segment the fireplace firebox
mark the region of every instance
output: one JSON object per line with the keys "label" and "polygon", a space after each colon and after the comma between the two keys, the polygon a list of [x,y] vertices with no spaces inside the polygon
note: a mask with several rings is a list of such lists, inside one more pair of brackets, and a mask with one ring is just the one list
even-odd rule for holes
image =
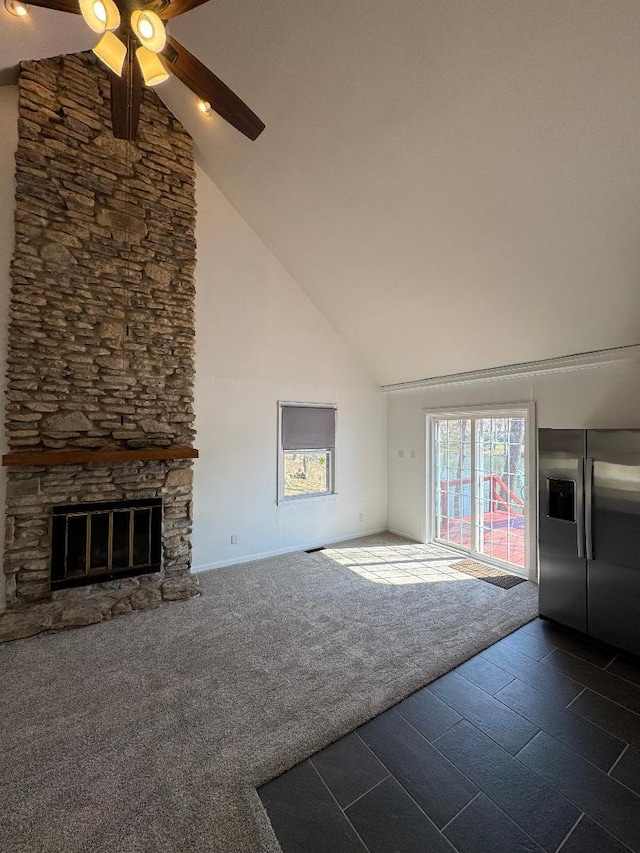
{"label": "fireplace firebox", "polygon": [[159,571],[161,567],[162,498],[138,500],[73,504],[53,507],[52,512],[51,589],[78,586]]}

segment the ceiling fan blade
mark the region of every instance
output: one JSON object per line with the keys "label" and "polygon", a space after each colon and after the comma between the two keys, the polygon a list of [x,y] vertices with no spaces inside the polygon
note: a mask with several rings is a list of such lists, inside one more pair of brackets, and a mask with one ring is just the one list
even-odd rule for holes
{"label": "ceiling fan blade", "polygon": [[255,140],[265,128],[265,124],[225,84],[175,39],[168,36],[166,46],[160,55],[164,65],[171,72],[200,98],[208,102],[219,115],[250,139]]}
{"label": "ceiling fan blade", "polygon": [[163,20],[168,20],[182,14],[209,1],[207,0],[169,0],[169,5],[158,13]]}
{"label": "ceiling fan blade", "polygon": [[49,9],[76,14],[80,14],[80,9],[78,0],[29,0],[25,0],[25,4]]}
{"label": "ceiling fan blade", "polygon": [[127,52],[121,77],[109,71],[111,82],[111,108],[113,132],[115,138],[136,141],[142,92],[141,72],[135,57],[131,35],[127,39]]}

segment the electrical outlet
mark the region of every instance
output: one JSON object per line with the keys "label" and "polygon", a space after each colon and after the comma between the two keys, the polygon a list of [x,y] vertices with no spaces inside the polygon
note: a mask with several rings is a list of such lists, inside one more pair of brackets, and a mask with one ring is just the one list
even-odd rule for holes
{"label": "electrical outlet", "polygon": [[405,454],[405,452],[403,449],[399,449],[398,452],[398,457],[403,458]]}
{"label": "electrical outlet", "polygon": [[238,541],[238,537],[237,534],[233,533],[232,533],[230,537],[230,541],[232,545],[237,545]]}
{"label": "electrical outlet", "polygon": [[362,523],[364,522],[364,514],[365,513],[361,512],[359,514],[359,522]]}
{"label": "electrical outlet", "polygon": [[416,450],[412,449],[410,452],[410,457],[414,460],[417,456]]}

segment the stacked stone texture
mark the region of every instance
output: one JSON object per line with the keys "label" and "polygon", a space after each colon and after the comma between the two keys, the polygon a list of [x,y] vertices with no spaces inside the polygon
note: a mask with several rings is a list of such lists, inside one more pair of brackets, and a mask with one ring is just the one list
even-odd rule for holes
{"label": "stacked stone texture", "polygon": [[194,437],[193,390],[195,227],[195,177],[191,139],[151,91],[144,92],[138,141],[134,144],[114,138],[110,127],[109,78],[90,56],[79,55],[23,64],[19,86],[19,142],[16,157],[16,236],[9,332],[7,435],[11,450],[190,445]]}
{"label": "stacked stone texture", "polygon": [[[9,325],[6,430],[11,451],[168,447],[193,444],[195,208],[195,176],[192,140],[151,90],[144,90],[137,142],[116,140],[111,132],[109,78],[92,54],[80,54],[22,64],[19,85],[19,139],[16,157],[15,243]],[[172,577],[166,596],[176,598],[176,576],[189,575],[192,497],[190,461],[8,468],[5,563],[9,609],[25,611],[38,605],[49,626],[66,600],[87,609],[96,589],[50,594],[49,567],[51,506],[78,501],[159,496],[165,498],[162,577],[145,579],[150,590]],[[114,598],[118,612],[126,608],[118,590],[137,590],[140,582],[126,581],[96,592]]]}

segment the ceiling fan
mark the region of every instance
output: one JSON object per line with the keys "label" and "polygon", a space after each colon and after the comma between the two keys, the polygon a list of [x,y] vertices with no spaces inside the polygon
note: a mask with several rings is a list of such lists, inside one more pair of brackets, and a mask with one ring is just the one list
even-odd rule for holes
{"label": "ceiling fan", "polygon": [[215,75],[181,44],[166,33],[164,22],[203,4],[206,0],[104,0],[23,0],[30,5],[82,15],[85,21],[101,37],[93,51],[110,69],[112,125],[115,137],[132,141],[136,139],[143,82],[150,87],[162,82],[172,73],[225,120],[250,139],[255,140],[266,127],[256,114]]}

